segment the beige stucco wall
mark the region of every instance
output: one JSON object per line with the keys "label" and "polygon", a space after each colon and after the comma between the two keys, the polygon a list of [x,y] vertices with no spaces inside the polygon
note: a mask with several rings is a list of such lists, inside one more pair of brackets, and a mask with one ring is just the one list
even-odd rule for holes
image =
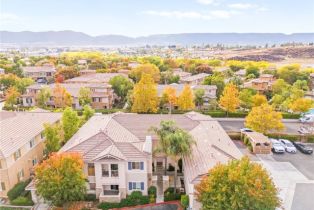
{"label": "beige stucco wall", "polygon": [[37,157],[37,162],[41,161],[43,158],[43,154],[44,146],[43,139],[41,139],[41,135],[40,134],[35,137],[35,144],[31,149],[28,141],[21,149],[20,147],[21,153],[21,157],[15,161],[14,158],[14,154],[2,161],[4,161],[6,165],[5,169],[2,164],[2,168],[3,167],[0,171],[0,182],[4,182],[6,190],[2,191],[0,191],[0,197],[6,197],[7,192],[17,183],[18,183],[18,179],[17,175],[19,171],[24,170],[24,176],[23,180],[29,179],[31,170],[33,168],[32,164],[32,160]]}

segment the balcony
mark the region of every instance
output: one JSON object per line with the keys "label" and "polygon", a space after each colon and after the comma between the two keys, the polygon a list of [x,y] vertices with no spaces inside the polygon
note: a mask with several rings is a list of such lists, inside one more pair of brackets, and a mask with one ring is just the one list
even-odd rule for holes
{"label": "balcony", "polygon": [[117,202],[117,203],[121,201],[121,193],[117,190],[103,190],[99,196],[99,201],[102,202]]}

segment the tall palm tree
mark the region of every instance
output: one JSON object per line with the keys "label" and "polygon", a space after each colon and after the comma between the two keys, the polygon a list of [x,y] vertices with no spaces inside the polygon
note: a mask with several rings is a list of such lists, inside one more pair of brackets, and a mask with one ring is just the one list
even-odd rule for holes
{"label": "tall palm tree", "polygon": [[165,156],[165,168],[164,173],[166,176],[167,166],[167,157],[169,154],[169,143],[167,138],[165,137],[170,133],[176,132],[175,131],[176,129],[174,121],[161,121],[160,124],[160,128],[155,127],[151,127],[150,130],[152,130],[159,138],[158,144],[154,152],[161,153],[163,153]]}
{"label": "tall palm tree", "polygon": [[169,146],[168,148],[168,152],[167,154],[173,159],[175,163],[174,168],[175,168],[174,181],[174,190],[176,194],[176,187],[177,173],[178,163],[179,159],[190,155],[192,151],[192,145],[196,143],[192,137],[189,133],[183,130],[178,128],[174,133],[171,133],[166,136],[166,142],[167,140]]}

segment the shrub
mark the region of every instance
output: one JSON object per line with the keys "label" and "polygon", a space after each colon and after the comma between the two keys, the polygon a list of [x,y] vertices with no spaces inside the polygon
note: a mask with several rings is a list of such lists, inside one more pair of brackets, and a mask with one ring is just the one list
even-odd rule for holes
{"label": "shrub", "polygon": [[31,199],[30,199],[26,197],[18,196],[20,197],[18,197],[10,202],[12,205],[21,206],[32,206],[34,204]]}
{"label": "shrub", "polygon": [[185,208],[187,208],[189,205],[189,199],[188,195],[181,195],[181,205]]}
{"label": "shrub", "polygon": [[7,195],[10,201],[12,201],[22,195],[22,196],[26,195],[27,191],[26,193],[25,188],[30,182],[30,180],[25,180],[27,181],[17,183],[12,189],[8,191]]}
{"label": "shrub", "polygon": [[290,113],[282,113],[283,120],[284,119],[299,119],[300,118],[300,114]]}
{"label": "shrub", "polygon": [[307,142],[312,143],[314,143],[314,135],[310,135],[312,136],[307,136]]}
{"label": "shrub", "polygon": [[174,165],[173,167],[170,163],[167,170],[168,171],[170,172],[175,170]]}
{"label": "shrub", "polygon": [[150,200],[148,196],[143,196],[141,191],[134,191],[131,193],[132,194],[126,197],[128,198],[122,199],[120,203],[112,203],[104,202],[99,204],[98,207],[99,208],[105,210],[111,209],[114,208],[130,207],[131,206],[141,205],[148,204]]}
{"label": "shrub", "polygon": [[149,203],[156,203],[156,200],[154,195],[152,194],[150,194],[149,197]]}
{"label": "shrub", "polygon": [[150,195],[154,195],[156,198],[157,192],[157,188],[154,186],[150,186],[148,189],[148,194]]}
{"label": "shrub", "polygon": [[241,138],[241,134],[239,133],[230,133],[228,134],[231,139],[234,140],[240,140]]}
{"label": "shrub", "polygon": [[270,138],[282,139],[286,139],[292,141],[298,141],[300,138],[300,136],[298,135],[282,134],[278,133],[280,134],[273,133],[272,134],[268,134],[266,135]]}
{"label": "shrub", "polygon": [[86,194],[85,199],[87,201],[96,201],[96,194]]}
{"label": "shrub", "polygon": [[180,200],[181,198],[181,194],[177,194],[179,193],[175,194],[174,192],[174,188],[173,187],[169,187],[164,193],[164,201]]}

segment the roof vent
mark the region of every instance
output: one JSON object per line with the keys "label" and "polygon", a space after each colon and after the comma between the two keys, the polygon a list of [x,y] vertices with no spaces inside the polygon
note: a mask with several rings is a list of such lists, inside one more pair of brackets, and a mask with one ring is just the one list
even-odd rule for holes
{"label": "roof vent", "polygon": [[143,146],[143,151],[151,154],[152,152],[152,137],[150,136],[146,136],[144,145]]}

